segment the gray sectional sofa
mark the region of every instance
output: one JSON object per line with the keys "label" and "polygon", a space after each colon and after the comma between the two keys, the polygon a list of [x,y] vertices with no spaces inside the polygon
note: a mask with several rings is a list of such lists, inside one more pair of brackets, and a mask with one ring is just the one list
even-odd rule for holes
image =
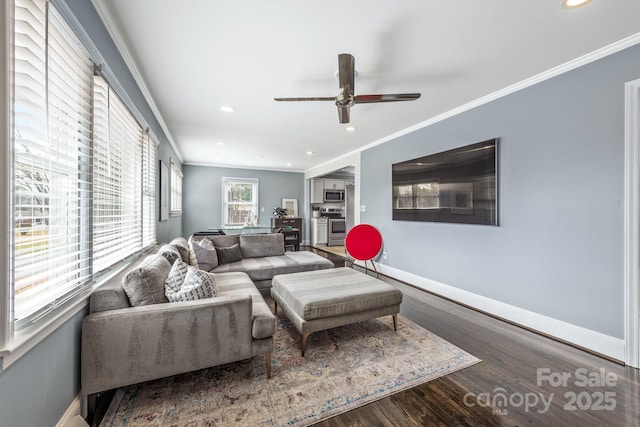
{"label": "gray sectional sofa", "polygon": [[[276,233],[260,235],[211,236],[209,242],[198,242],[193,236],[189,243],[181,237],[160,248],[156,254],[148,256],[140,263],[115,276],[95,291],[90,298],[90,314],[83,319],[81,351],[81,385],[83,400],[83,414],[92,413],[97,393],[119,387],[263,355],[266,360],[267,376],[271,376],[271,354],[274,348],[275,318],[265,301],[258,286],[267,293],[274,275],[333,268],[333,262],[310,252],[284,252],[283,235]],[[201,261],[193,272],[207,276],[206,269],[213,273],[216,297],[169,303],[163,291],[169,278],[177,274],[177,265],[185,268],[190,258],[192,263]]]}

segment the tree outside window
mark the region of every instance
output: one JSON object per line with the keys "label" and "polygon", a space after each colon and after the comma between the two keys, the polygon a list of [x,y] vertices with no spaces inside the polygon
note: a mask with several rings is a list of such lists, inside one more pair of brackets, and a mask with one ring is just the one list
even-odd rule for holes
{"label": "tree outside window", "polygon": [[231,178],[225,177],[223,180],[223,226],[237,226],[258,225],[258,180],[245,178]]}

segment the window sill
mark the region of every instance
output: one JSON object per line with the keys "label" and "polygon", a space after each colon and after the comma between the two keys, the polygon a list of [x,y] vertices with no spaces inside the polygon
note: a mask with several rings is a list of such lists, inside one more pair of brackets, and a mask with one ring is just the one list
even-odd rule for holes
{"label": "window sill", "polygon": [[182,211],[173,211],[175,212],[170,212],[170,217],[175,217],[182,216]]}
{"label": "window sill", "polygon": [[67,304],[67,306],[54,316],[47,320],[42,322],[42,324],[21,333],[16,334],[8,347],[4,349],[0,350],[0,372],[6,369],[65,323],[87,307],[92,290],[79,295]]}
{"label": "window sill", "polygon": [[148,249],[141,254],[134,256],[121,264],[116,264],[116,267],[106,273],[97,279],[96,283],[92,287],[66,303],[59,311],[40,323],[15,334],[11,342],[7,347],[0,349],[0,374],[7,368],[68,321],[79,313],[88,308],[89,303],[89,299],[93,291],[127,268],[132,267],[134,263],[138,263],[141,259],[155,249],[155,244],[154,247]]}

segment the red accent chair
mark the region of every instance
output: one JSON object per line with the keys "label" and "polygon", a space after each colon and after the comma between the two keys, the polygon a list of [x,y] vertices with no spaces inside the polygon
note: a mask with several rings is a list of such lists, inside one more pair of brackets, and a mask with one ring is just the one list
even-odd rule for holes
{"label": "red accent chair", "polygon": [[367,262],[370,261],[377,276],[379,275],[373,259],[378,255],[382,247],[382,238],[380,232],[374,227],[368,224],[359,224],[350,229],[345,238],[345,248],[347,252],[353,259],[349,267],[351,267],[356,260],[365,261],[365,270],[367,270]]}

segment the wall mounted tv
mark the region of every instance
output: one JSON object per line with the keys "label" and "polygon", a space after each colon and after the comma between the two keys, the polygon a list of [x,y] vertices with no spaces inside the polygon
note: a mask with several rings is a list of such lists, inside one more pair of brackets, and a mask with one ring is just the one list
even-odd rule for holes
{"label": "wall mounted tv", "polygon": [[393,210],[393,220],[438,222],[494,225],[498,225],[497,208],[497,138],[398,163],[392,165]]}

